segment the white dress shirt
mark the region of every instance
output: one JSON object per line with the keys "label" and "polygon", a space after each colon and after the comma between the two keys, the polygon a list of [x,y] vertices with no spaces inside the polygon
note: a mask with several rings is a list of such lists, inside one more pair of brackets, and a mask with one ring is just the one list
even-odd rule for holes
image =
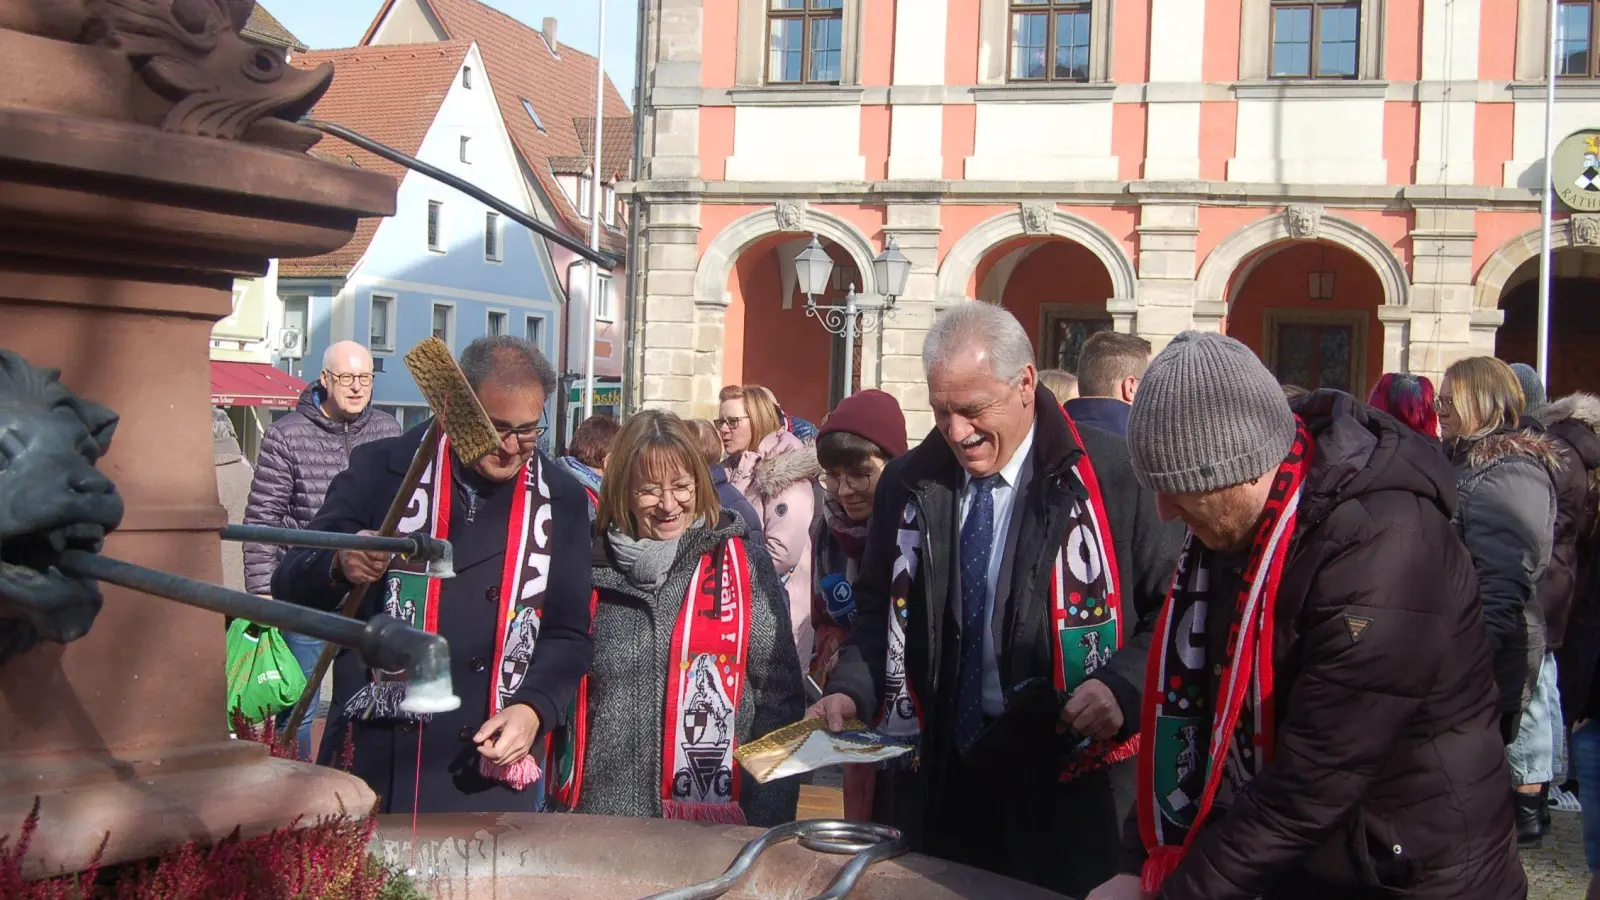
{"label": "white dress shirt", "polygon": [[[1003,691],[999,673],[992,621],[995,609],[995,598],[1007,545],[1012,533],[1011,522],[1017,499],[1025,488],[1032,469],[1029,464],[1036,426],[1031,428],[1008,462],[999,472],[999,482],[993,487],[994,521],[994,543],[989,560],[982,646],[983,692],[982,703],[984,715],[992,718],[1000,715],[1004,706]],[[964,524],[975,494],[970,487],[972,479],[969,473],[964,478],[958,513],[957,532]],[[963,609],[959,576],[955,581],[957,610]]]}

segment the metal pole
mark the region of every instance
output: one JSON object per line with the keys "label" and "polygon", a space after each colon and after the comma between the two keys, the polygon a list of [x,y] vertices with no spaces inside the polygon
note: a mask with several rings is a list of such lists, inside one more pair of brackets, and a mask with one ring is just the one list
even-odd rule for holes
{"label": "metal pole", "polygon": [[[590,248],[599,253],[602,216],[602,149],[605,91],[604,46],[606,31],[606,15],[605,0],[599,0],[599,46],[597,52],[597,75],[591,187],[591,207]],[[587,292],[585,364],[586,385],[583,410],[585,420],[592,415],[595,389],[595,359],[594,348],[597,324],[597,311],[600,278],[598,268],[591,263],[587,265],[589,286]]]}
{"label": "metal pole", "polygon": [[1551,0],[1548,11],[1549,21],[1549,34],[1547,82],[1545,102],[1545,140],[1542,185],[1540,272],[1537,313],[1536,369],[1542,381],[1548,386],[1549,380],[1548,370],[1550,297],[1552,282],[1552,240],[1554,193],[1552,179],[1552,170],[1554,147],[1554,103],[1558,66],[1558,24],[1559,2]]}
{"label": "metal pole", "polygon": [[843,393],[844,397],[852,396],[855,391],[855,373],[856,357],[857,299],[853,289],[847,293],[845,316],[845,339],[847,346],[847,365],[845,389]]}

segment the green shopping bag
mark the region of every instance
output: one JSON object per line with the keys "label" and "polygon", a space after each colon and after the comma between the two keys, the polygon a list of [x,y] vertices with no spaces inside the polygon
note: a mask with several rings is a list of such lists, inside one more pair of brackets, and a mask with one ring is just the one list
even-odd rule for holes
{"label": "green shopping bag", "polygon": [[259,625],[243,619],[236,619],[229,628],[227,636],[227,699],[230,718],[234,710],[240,710],[248,722],[257,723],[293,706],[305,689],[308,680],[277,628]]}

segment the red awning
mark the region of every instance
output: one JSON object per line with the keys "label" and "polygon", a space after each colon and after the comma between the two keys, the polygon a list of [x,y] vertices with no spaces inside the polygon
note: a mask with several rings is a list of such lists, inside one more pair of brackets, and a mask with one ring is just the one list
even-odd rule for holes
{"label": "red awning", "polygon": [[282,408],[292,408],[308,383],[266,364],[228,361],[212,361],[210,365],[211,373],[211,401],[214,406],[256,406]]}

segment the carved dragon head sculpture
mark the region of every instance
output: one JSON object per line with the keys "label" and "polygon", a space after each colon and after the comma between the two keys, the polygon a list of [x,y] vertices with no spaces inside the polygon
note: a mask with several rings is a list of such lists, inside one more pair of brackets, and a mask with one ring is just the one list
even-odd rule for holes
{"label": "carved dragon head sculpture", "polygon": [[82,636],[90,627],[103,602],[95,584],[70,578],[54,568],[54,561],[67,549],[98,551],[106,533],[120,525],[124,505],[112,482],[94,466],[108,448],[118,417],[107,408],[78,398],[60,383],[58,370],[35,368],[17,354],[0,349],[0,663],[42,638],[64,643]]}
{"label": "carved dragon head sculpture", "polygon": [[315,106],[333,80],[334,68],[326,63],[311,71],[289,67],[282,53],[250,44],[239,35],[255,5],[255,0],[89,0],[85,35],[91,42],[123,52],[153,94],[142,105],[140,119],[167,131],[259,143],[302,153],[316,143],[319,133],[295,123]]}

